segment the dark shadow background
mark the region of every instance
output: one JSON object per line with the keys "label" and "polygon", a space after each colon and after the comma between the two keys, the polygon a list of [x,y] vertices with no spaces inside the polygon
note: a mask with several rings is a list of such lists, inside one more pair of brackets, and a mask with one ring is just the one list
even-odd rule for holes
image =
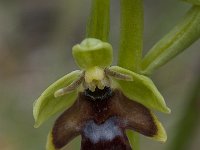
{"label": "dark shadow background", "polygon": [[[8,0],[0,0],[0,150],[43,150],[46,142],[46,137],[53,124],[54,117],[38,129],[33,128],[34,121],[32,114],[32,106],[34,101],[48,85],[64,75],[76,69],[78,69],[73,60],[71,52],[71,47],[75,44],[80,42],[84,37],[86,24],[90,6],[90,0],[20,0],[16,1]],[[200,41],[198,41],[187,50],[160,69],[153,74],[153,80],[165,98],[167,103],[172,110],[172,114],[168,115],[157,113],[160,119],[166,128],[168,135],[168,140],[166,144],[162,144],[141,136],[141,150],[163,150],[170,144],[170,140],[172,139],[177,128],[176,123],[178,122],[187,102],[187,98],[190,90],[199,75],[200,67],[199,59],[200,55],[199,51]],[[169,0],[165,1],[159,0],[145,0],[145,21],[144,44],[144,53],[154,45],[164,34],[168,32],[185,13],[190,7],[190,5],[179,1]],[[117,58],[117,52],[119,37],[119,1],[113,0],[112,5],[111,33],[110,38],[115,51],[115,65]],[[190,137],[189,150],[197,150],[200,146],[200,128],[197,128],[194,134]],[[76,150],[79,140],[75,140],[67,149],[72,150]]]}

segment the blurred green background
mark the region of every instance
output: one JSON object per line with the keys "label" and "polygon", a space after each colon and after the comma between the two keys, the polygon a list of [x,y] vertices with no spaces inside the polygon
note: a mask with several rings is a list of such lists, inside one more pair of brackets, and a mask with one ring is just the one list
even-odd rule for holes
{"label": "blurred green background", "polygon": [[[72,58],[71,48],[74,44],[78,43],[84,38],[87,19],[90,11],[90,0],[19,0],[15,1],[11,0],[0,0],[0,150],[43,150],[46,142],[46,137],[53,124],[54,118],[53,118],[38,129],[33,128],[34,121],[32,114],[32,106],[34,101],[46,87],[57,79],[73,70],[78,69]],[[200,40],[191,46],[190,48],[154,73],[152,77],[155,83],[165,98],[166,102],[172,110],[172,115],[157,113],[160,119],[166,128],[168,135],[168,143],[162,144],[151,140],[141,135],[141,150],[163,150],[168,148],[178,128],[177,124],[180,119],[189,100],[190,94],[196,81],[200,74],[200,53],[199,49],[200,45]],[[164,1],[162,0],[144,0],[145,6],[145,21],[144,44],[144,54],[166,33],[171,29],[190,7],[190,5],[179,1],[171,0]],[[110,41],[114,48],[115,59],[114,64],[116,64],[117,53],[119,38],[119,1],[113,0],[111,7],[111,28]],[[197,150],[200,146],[200,126],[198,127],[199,121],[197,117],[195,131],[190,135],[187,150]],[[80,142],[78,139],[69,145],[68,150],[76,150]],[[200,109],[200,103],[197,103],[198,108]]]}

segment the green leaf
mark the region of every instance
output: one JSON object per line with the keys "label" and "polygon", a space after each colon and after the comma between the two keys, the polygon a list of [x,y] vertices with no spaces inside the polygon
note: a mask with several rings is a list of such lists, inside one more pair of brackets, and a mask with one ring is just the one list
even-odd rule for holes
{"label": "green leaf", "polygon": [[53,93],[60,89],[67,86],[75,80],[81,75],[82,71],[78,70],[76,71],[74,71],[66,75],[54,83],[45,90],[39,98],[35,101],[33,109],[33,114],[35,121],[35,127],[38,127],[45,121],[50,117],[56,113],[64,110],[71,106],[75,100],[77,96],[77,92],[76,90],[70,93],[60,97],[55,98]]}
{"label": "green leaf", "polygon": [[86,37],[89,38],[95,38],[101,40],[105,42],[108,41],[109,36],[110,24],[110,0],[92,0],[92,4],[91,13],[88,21],[87,28],[87,33]]}
{"label": "green leaf", "polygon": [[181,0],[189,3],[190,3],[194,5],[200,5],[200,0]]}
{"label": "green leaf", "polygon": [[124,94],[129,98],[138,102],[142,104],[148,108],[151,108],[162,112],[169,113],[170,113],[170,109],[166,106],[164,99],[155,86],[151,79],[145,76],[141,75],[138,74],[123,68],[117,66],[113,66],[109,68],[109,69],[113,71],[127,75],[130,75],[128,76],[132,77],[133,81],[118,80],[113,78],[114,81],[116,81],[119,87]]}
{"label": "green leaf", "polygon": [[156,44],[153,47],[144,58],[142,64],[143,74],[151,74],[154,70],[163,65],[176,56],[182,52],[198,39],[200,38],[200,7],[198,6],[193,6],[186,15],[181,22],[174,27],[167,35]]}
{"label": "green leaf", "polygon": [[143,11],[143,0],[121,0],[121,13],[120,42],[119,54],[118,61],[118,65],[122,67],[130,70],[135,72],[139,72],[140,70],[141,59],[142,55],[143,39],[143,24],[144,20]]}

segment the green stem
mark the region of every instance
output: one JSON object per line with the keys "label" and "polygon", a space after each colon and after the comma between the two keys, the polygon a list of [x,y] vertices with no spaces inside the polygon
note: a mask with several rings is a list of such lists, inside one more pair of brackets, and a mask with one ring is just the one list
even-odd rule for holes
{"label": "green stem", "polygon": [[[118,65],[122,67],[136,72],[140,72],[140,67],[142,54],[143,38],[143,26],[144,22],[143,9],[143,0],[121,0],[121,15],[120,40],[120,44],[118,60]],[[139,137],[138,133],[130,131],[126,131],[131,145],[134,150],[140,150]]]}
{"label": "green stem", "polygon": [[192,142],[192,136],[195,132],[195,130],[198,126],[198,124],[200,120],[200,111],[199,107],[200,101],[200,74],[199,76],[195,86],[192,89],[191,94],[188,100],[190,100],[189,101],[182,116],[180,121],[178,122],[174,138],[173,137],[172,142],[167,149],[170,150],[186,150],[190,149],[189,147],[189,143]]}
{"label": "green stem", "polygon": [[140,142],[139,135],[139,134],[131,130],[127,130],[127,135],[130,143],[133,150],[140,150],[140,145],[139,140]]}
{"label": "green stem", "polygon": [[121,0],[121,30],[119,55],[118,61],[118,65],[124,68],[137,72],[139,72],[140,68],[141,59],[142,55],[143,35],[143,0]]}
{"label": "green stem", "polygon": [[91,12],[87,26],[87,33],[86,37],[89,38],[96,38],[106,42],[106,40],[107,42],[109,37],[110,23],[110,0],[92,0],[92,7]]}

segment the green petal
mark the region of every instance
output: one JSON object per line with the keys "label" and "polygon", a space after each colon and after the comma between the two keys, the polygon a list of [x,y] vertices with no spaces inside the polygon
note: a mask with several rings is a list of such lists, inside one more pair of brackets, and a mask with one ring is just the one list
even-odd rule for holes
{"label": "green petal", "polygon": [[74,71],[66,75],[54,83],[45,90],[39,98],[35,101],[33,109],[33,114],[35,121],[35,126],[36,128],[40,126],[43,122],[56,113],[65,109],[66,109],[72,105],[77,96],[77,90],[63,96],[62,96],[55,98],[54,96],[54,92],[62,88],[67,86],[75,80],[81,75],[82,71],[78,70],[76,71]]}
{"label": "green petal", "polygon": [[149,108],[151,108],[162,112],[169,113],[170,113],[171,110],[167,107],[165,102],[164,99],[155,86],[151,79],[145,76],[141,75],[138,74],[123,68],[117,66],[113,66],[109,68],[112,71],[124,74],[130,76],[134,80],[130,81],[121,80],[113,78],[113,80],[117,82],[118,85],[121,90],[127,97],[136,101],[140,103]]}

